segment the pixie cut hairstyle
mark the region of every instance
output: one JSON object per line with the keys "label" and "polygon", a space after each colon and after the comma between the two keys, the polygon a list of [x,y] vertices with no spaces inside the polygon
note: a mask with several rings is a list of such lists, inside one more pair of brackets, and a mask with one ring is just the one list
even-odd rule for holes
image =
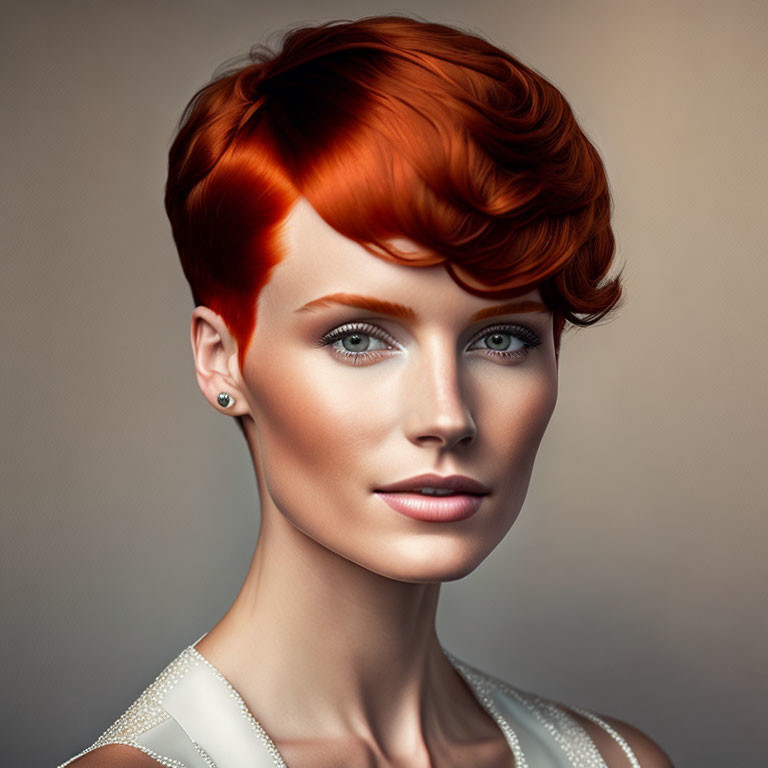
{"label": "pixie cut hairstyle", "polygon": [[[241,367],[255,326],[258,295],[281,256],[280,225],[301,195],[331,227],[381,258],[416,267],[442,263],[453,280],[470,293],[485,297],[514,297],[538,288],[553,316],[556,353],[565,324],[589,326],[607,315],[621,300],[620,275],[607,277],[614,253],[609,187],[599,154],[581,130],[564,96],[541,75],[485,40],[450,27],[393,15],[298,28],[287,33],[278,52],[257,46],[234,67],[231,63],[193,96],[183,114],[170,152],[165,204],[180,259],[196,305],[204,304],[220,315],[237,341]],[[398,250],[390,241],[405,237],[423,246],[418,254]]]}

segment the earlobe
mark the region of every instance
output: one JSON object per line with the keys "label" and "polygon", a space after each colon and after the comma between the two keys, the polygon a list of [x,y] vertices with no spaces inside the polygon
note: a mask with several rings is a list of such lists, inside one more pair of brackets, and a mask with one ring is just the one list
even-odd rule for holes
{"label": "earlobe", "polygon": [[190,327],[190,339],[192,347],[198,384],[206,400],[217,410],[233,416],[240,416],[249,413],[240,389],[241,382],[237,360],[237,344],[221,316],[204,306],[197,306],[193,312]]}

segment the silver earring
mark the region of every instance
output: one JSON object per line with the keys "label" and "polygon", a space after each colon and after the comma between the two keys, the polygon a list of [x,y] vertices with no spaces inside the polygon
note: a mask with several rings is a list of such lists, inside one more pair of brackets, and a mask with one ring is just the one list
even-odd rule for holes
{"label": "silver earring", "polygon": [[217,401],[220,406],[224,408],[228,408],[235,402],[233,398],[228,393],[224,392],[220,392],[217,397]]}

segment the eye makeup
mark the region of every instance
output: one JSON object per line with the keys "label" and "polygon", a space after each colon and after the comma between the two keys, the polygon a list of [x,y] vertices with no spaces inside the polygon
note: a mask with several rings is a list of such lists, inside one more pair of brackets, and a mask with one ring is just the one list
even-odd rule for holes
{"label": "eye makeup", "polygon": [[509,337],[511,346],[513,338],[521,344],[517,349],[507,349],[499,350],[487,346],[481,348],[490,356],[497,356],[503,359],[521,359],[527,356],[532,350],[541,345],[541,339],[527,328],[516,324],[499,324],[484,329],[474,337],[470,345],[470,350],[472,344],[487,338],[501,338],[503,343],[504,337]]}
{"label": "eye makeup", "polygon": [[[354,364],[360,364],[386,355],[381,354],[403,348],[402,346],[380,327],[366,322],[351,322],[342,325],[325,334],[316,342],[316,346],[329,346],[333,354]],[[352,344],[361,344],[367,336],[387,345],[387,348],[369,349],[370,343],[366,344],[359,350],[351,350],[343,347],[343,342],[347,339],[352,340]]]}
{"label": "eye makeup", "polygon": [[[365,322],[350,322],[337,327],[322,336],[315,344],[317,347],[328,346],[336,357],[356,365],[385,357],[391,352],[403,347],[388,333],[378,326]],[[469,344],[468,351],[479,351],[485,356],[500,362],[521,360],[542,343],[540,338],[526,327],[516,324],[497,324],[483,329],[474,336]],[[487,338],[491,339],[491,344],[506,344],[506,348],[497,349],[492,346],[473,346]],[[382,346],[372,346],[366,338],[378,341]],[[350,339],[351,349],[343,344]]]}

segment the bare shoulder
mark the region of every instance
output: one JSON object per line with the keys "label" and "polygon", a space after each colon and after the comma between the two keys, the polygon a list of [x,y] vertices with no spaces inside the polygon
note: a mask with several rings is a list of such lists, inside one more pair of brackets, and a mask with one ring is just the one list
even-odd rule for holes
{"label": "bare shoulder", "polygon": [[[634,726],[618,719],[601,714],[597,716],[610,726],[626,741],[642,768],[675,768],[670,758],[659,745],[646,734]],[[581,725],[591,738],[600,752],[609,768],[629,768],[630,762],[621,747],[611,735],[599,725],[586,717],[561,704],[564,709]]]}
{"label": "bare shoulder", "polygon": [[110,744],[98,748],[91,751],[69,764],[67,768],[156,768],[161,764],[139,749],[130,746],[119,744]]}

